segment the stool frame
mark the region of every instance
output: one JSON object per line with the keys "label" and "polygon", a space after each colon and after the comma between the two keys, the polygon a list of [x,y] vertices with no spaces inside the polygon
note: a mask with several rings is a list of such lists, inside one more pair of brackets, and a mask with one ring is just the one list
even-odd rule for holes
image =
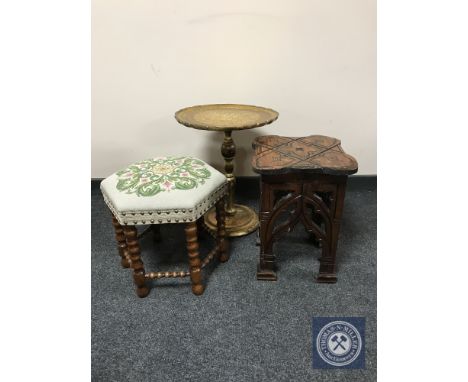
{"label": "stool frame", "polygon": [[[216,245],[202,260],[199,251],[197,221],[183,223],[185,226],[186,246],[188,255],[189,265],[188,271],[156,272],[146,272],[141,257],[141,249],[139,243],[139,239],[149,231],[144,231],[139,235],[135,225],[121,225],[112,213],[112,222],[114,227],[118,250],[121,260],[122,267],[127,268],[131,268],[133,272],[133,280],[136,287],[136,292],[139,297],[145,297],[150,293],[147,281],[167,277],[185,277],[190,276],[192,291],[195,295],[199,295],[203,294],[205,287],[202,281],[202,269],[215,258],[218,258],[220,262],[225,262],[229,260],[229,255],[228,242],[226,238],[225,217],[225,206],[226,196],[216,202],[217,231],[213,235],[216,241]],[[154,232],[156,241],[159,239],[159,228],[160,224],[152,224],[149,228]]]}
{"label": "stool frame", "polygon": [[[260,258],[257,270],[257,280],[277,280],[276,269],[277,271],[276,257],[273,251],[273,243],[284,234],[291,231],[296,224],[301,221],[317,246],[322,248],[319,272],[316,281],[322,283],[333,283],[337,282],[336,271],[336,259],[337,245],[343,210],[346,186],[348,176],[340,176],[320,174],[295,173],[268,175],[261,174],[260,230]],[[276,224],[283,212],[290,212],[287,221]],[[293,212],[288,211],[290,207],[295,207]]]}

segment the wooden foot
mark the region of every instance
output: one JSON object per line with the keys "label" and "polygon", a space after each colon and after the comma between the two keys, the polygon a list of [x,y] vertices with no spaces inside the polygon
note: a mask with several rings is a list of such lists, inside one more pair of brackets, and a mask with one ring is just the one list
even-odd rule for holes
{"label": "wooden foot", "polygon": [[226,238],[225,219],[226,214],[225,211],[225,198],[223,198],[216,203],[216,210],[217,232],[217,243],[220,247],[218,257],[221,262],[225,262],[229,260],[229,243]]}
{"label": "wooden foot", "polygon": [[277,275],[275,270],[271,269],[266,269],[261,267],[261,264],[258,264],[257,269],[257,280],[268,281],[276,281],[277,279]]}
{"label": "wooden foot", "polygon": [[119,254],[121,258],[121,263],[122,267],[127,268],[131,267],[130,266],[130,261],[128,255],[127,244],[124,232],[122,227],[118,221],[112,213],[112,223],[114,227],[115,233],[115,237],[118,244],[118,248]]}
{"label": "wooden foot", "polygon": [[140,247],[138,241],[138,236],[136,227],[132,226],[124,226],[123,228],[128,248],[131,264],[132,269],[133,267],[133,275],[134,283],[137,287],[136,292],[139,297],[146,297],[149,293],[149,289],[146,285],[145,280],[145,272],[144,268],[143,263],[140,256]]}
{"label": "wooden foot", "polygon": [[190,276],[192,284],[192,290],[195,295],[201,295],[204,291],[204,287],[202,283],[201,272],[201,262],[198,249],[199,249],[197,230],[197,222],[191,222],[187,224],[185,230],[187,246],[188,255],[189,259],[189,268]]}
{"label": "wooden foot", "polygon": [[337,279],[336,274],[331,273],[329,274],[319,273],[319,274],[316,278],[316,282],[319,283],[336,283],[337,281]]}

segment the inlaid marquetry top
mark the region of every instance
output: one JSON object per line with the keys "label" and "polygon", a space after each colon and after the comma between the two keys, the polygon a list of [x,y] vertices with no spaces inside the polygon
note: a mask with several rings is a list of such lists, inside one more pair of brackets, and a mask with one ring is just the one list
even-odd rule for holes
{"label": "inlaid marquetry top", "polygon": [[277,119],[279,114],[274,110],[262,107],[247,105],[225,104],[214,104],[210,105],[200,105],[182,109],[175,113],[175,117],[178,122],[186,126],[198,129],[207,130],[213,130],[217,131],[249,129],[262,126],[271,123]]}
{"label": "inlaid marquetry top", "polygon": [[341,143],[339,139],[320,135],[313,135],[305,137],[285,137],[274,135],[256,137],[252,145],[255,152],[252,161],[252,166],[254,171],[261,174],[279,174],[291,172],[303,172],[318,173],[334,175],[349,175],[357,172],[358,168],[358,163],[353,157],[345,153],[341,147]]}

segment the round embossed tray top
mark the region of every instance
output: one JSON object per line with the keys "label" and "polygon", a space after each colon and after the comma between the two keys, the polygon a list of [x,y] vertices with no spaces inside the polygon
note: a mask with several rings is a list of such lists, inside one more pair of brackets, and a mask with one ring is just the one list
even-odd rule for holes
{"label": "round embossed tray top", "polygon": [[230,130],[236,130],[249,129],[269,124],[276,120],[279,114],[275,111],[271,109],[262,107],[248,105],[226,104],[213,104],[211,105],[204,105],[194,106],[182,109],[175,113],[175,117],[178,122],[188,127],[205,130],[221,131]]}

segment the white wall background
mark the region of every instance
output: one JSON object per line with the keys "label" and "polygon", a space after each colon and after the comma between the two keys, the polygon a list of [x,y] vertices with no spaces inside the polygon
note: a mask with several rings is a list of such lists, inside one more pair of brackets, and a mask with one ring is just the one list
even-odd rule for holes
{"label": "white wall background", "polygon": [[219,151],[222,140],[221,133],[193,130],[178,124],[173,116],[178,109],[196,104],[213,103],[242,103],[271,107],[280,113],[279,119],[271,125],[233,134],[237,146],[236,171],[237,175],[250,175],[251,141],[256,135],[275,134],[293,136],[316,134],[330,135],[341,139],[343,148],[358,159],[360,167],[359,174],[376,174],[376,0],[242,0],[230,1],[208,0],[92,0],[92,177],[104,177],[134,161],[157,155],[183,154],[196,156],[222,168],[223,161]]}

